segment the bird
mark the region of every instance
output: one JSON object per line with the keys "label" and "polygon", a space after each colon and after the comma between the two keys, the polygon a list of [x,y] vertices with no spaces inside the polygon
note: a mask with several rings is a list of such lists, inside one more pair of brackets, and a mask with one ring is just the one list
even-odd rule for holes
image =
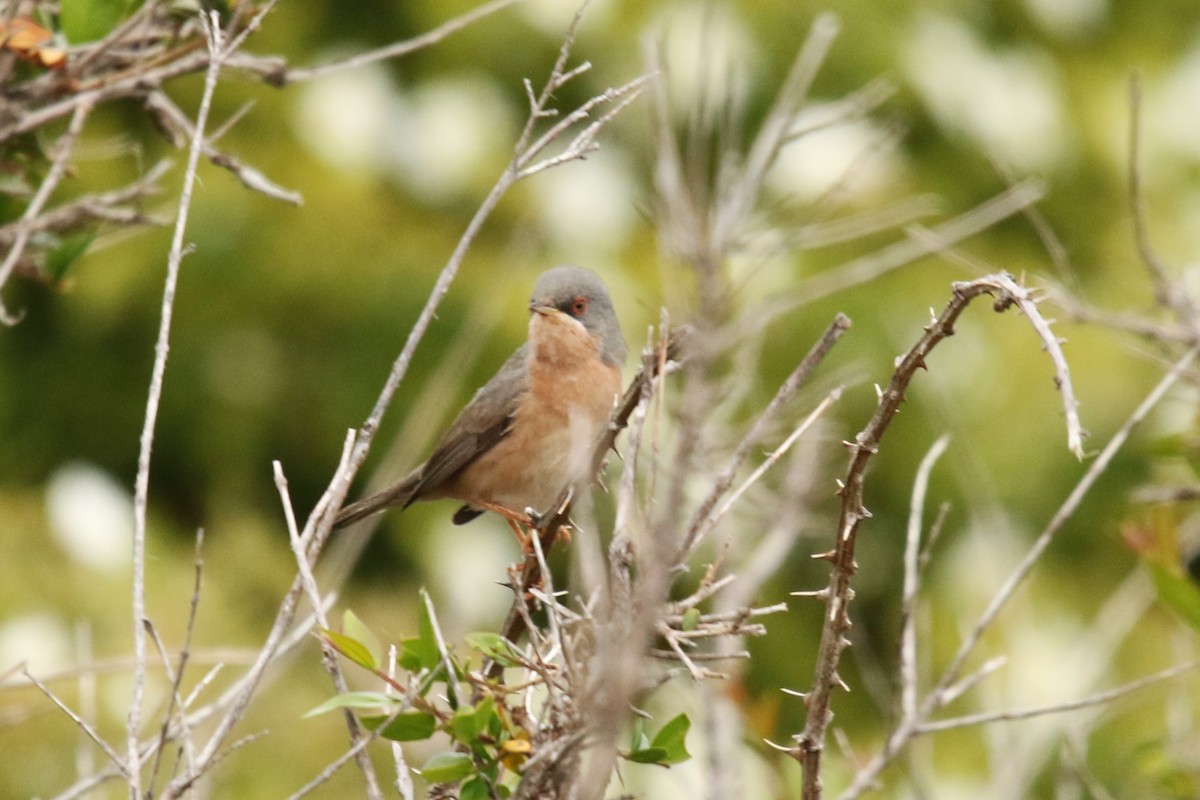
{"label": "bird", "polygon": [[576,488],[591,477],[592,449],[619,398],[627,349],[611,298],[603,281],[593,271],[571,265],[549,268],[536,280],[530,301],[527,339],[474,395],[443,434],[429,457],[393,486],[341,509],[332,526],[339,529],[391,507],[406,508],[415,502],[451,498],[463,502],[451,519],[459,526],[490,510],[505,517],[521,539],[519,525],[548,512],[564,488]]}

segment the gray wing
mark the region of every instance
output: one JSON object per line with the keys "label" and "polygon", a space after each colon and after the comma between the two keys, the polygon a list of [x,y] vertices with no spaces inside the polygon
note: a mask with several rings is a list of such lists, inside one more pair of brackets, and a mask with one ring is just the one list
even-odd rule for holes
{"label": "gray wing", "polygon": [[495,445],[510,430],[513,418],[527,383],[526,359],[527,345],[522,345],[507,360],[496,374],[480,389],[455,419],[421,469],[417,484],[405,507],[427,492],[434,491],[475,459]]}

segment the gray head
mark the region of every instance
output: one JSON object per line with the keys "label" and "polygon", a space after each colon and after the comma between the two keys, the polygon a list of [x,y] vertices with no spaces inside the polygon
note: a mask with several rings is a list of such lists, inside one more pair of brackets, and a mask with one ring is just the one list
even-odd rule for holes
{"label": "gray head", "polygon": [[625,361],[627,350],[610,296],[605,285],[597,275],[589,270],[573,266],[558,266],[543,273],[536,282],[531,299],[531,306],[536,305],[553,307],[578,320],[600,343],[600,355],[606,363],[620,365]]}

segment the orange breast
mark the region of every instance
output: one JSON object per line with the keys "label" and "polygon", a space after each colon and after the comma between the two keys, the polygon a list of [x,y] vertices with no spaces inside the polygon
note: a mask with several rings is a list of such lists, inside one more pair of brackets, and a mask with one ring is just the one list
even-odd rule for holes
{"label": "orange breast", "polygon": [[445,493],[469,503],[483,501],[495,503],[517,512],[529,507],[544,513],[567,485],[587,481],[594,442],[608,419],[622,387],[619,367],[602,363],[596,343],[581,325],[565,317],[534,314],[530,322],[528,368],[530,389],[518,405],[511,432],[461,472]]}

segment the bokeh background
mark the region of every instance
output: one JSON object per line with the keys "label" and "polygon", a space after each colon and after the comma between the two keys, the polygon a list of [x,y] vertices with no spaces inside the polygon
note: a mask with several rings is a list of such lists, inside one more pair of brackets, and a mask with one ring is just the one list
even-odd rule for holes
{"label": "bokeh background", "polygon": [[[195,532],[204,529],[204,587],[196,634],[196,661],[237,663],[258,647],[294,570],[270,464],[281,460],[298,510],[309,510],[335,469],[345,432],[363,421],[429,290],[471,215],[508,159],[527,107],[521,81],[543,79],[576,6],[565,0],[526,0],[410,57],[279,90],[228,72],[216,93],[215,120],[255,103],[220,145],[305,198],[296,208],[245,190],[228,172],[202,164],[187,237],[196,249],[184,262],[151,476],[148,608],[166,642],[181,641],[191,591]],[[664,48],[675,98],[685,108],[717,74],[744,91],[748,139],[819,11],[834,10],[843,28],[814,86],[814,101],[830,103],[882,76],[898,91],[872,118],[802,139],[785,151],[766,188],[794,225],[919,197],[933,223],[976,206],[1019,177],[1045,181],[1039,211],[1063,250],[1054,254],[1029,218],[1018,216],[969,241],[965,250],[994,268],[1063,285],[1102,308],[1148,312],[1154,299],[1132,239],[1127,183],[1130,75],[1140,73],[1144,91],[1144,175],[1151,236],[1166,262],[1185,266],[1200,248],[1200,7],[1190,0],[1052,0],[864,2],[592,0],[575,52],[594,67],[560,96],[565,107],[644,72],[647,42]],[[100,238],[57,287],[18,280],[6,290],[7,307],[26,310],[22,323],[0,332],[0,673],[20,661],[47,678],[87,660],[98,664],[94,683],[62,678],[52,684],[118,741],[130,695],[129,548],[131,497],[170,233],[167,226]],[[933,660],[943,659],[1085,470],[1069,453],[1050,364],[1027,324],[978,304],[921,374],[868,479],[855,637],[845,673],[855,692],[835,697],[836,723],[864,754],[878,748],[893,706],[903,528],[916,464],[939,434],[954,437],[934,476],[930,502],[952,504],[931,568],[922,622]],[[523,338],[528,288],[545,266],[568,261],[596,269],[613,289],[625,334],[636,350],[664,304],[686,321],[688,293],[664,267],[653,216],[654,131],[645,97],[606,130],[599,153],[519,184],[486,224],[421,348],[354,494],[417,463],[442,425]],[[1010,663],[962,708],[1017,708],[1069,699],[1197,657],[1196,629],[1157,599],[1122,526],[1168,525],[1187,539],[1190,509],[1131,507],[1128,492],[1150,481],[1191,479],[1195,390],[1177,390],[1124,449],[988,639]],[[1193,675],[1058,723],[1022,722],[920,740],[927,786],[894,767],[880,797],[1196,797],[1200,792],[1199,684]],[[772,325],[747,388],[747,416],[763,403],[838,310],[855,324],[827,361],[814,400],[836,380],[849,386],[812,448],[819,475],[802,541],[755,601],[772,604],[823,579],[808,554],[826,549],[834,533],[833,481],[845,467],[838,441],[861,429],[893,364],[967,269],[930,257],[881,279],[806,306]],[[452,529],[446,504],[389,515],[354,567],[341,601],[389,639],[412,634],[417,586],[429,586],[450,636],[495,627],[507,604],[502,568],[518,555],[504,524],[492,518]],[[271,731],[221,766],[214,796],[279,798],[295,790],[344,747],[344,726],[333,717],[299,718],[332,692],[312,644],[278,670],[243,729]],[[804,707],[779,692],[810,680],[820,612],[792,603],[728,686],[747,716],[746,757],[763,798],[791,796],[800,769],[759,742],[798,732]],[[472,7],[462,0],[283,0],[249,46],[302,65],[413,37]],[[72,723],[16,678],[0,688],[0,799],[51,795],[71,784],[84,748]],[[1162,373],[1161,351],[1128,336],[1059,320],[1092,448],[1104,444]],[[91,120],[64,195],[124,182],[172,150],[137,107],[114,105]],[[735,262],[735,304],[750,304],[899,237],[892,231],[853,242]],[[694,764],[661,774],[631,765],[630,783],[659,798],[695,793],[701,770]],[[170,87],[184,109],[195,110],[202,79],[192,76]],[[359,779],[348,769],[317,795],[356,795]],[[154,210],[171,216],[179,166]],[[665,693],[684,708],[695,696],[681,683]],[[849,767],[832,764],[827,782],[836,789]]]}

